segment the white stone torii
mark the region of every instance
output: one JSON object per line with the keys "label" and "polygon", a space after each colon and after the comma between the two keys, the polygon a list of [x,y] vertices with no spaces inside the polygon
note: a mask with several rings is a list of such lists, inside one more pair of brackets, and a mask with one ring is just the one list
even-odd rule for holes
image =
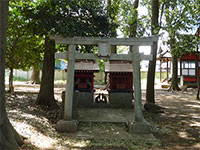
{"label": "white stone torii", "polygon": [[[141,88],[140,65],[140,60],[151,60],[153,56],[149,55],[139,54],[139,46],[152,46],[157,43],[159,37],[160,36],[156,35],[154,36],[139,38],[115,38],[93,37],[74,37],[72,38],[68,37],[56,36],[52,36],[49,38],[55,40],[56,44],[64,44],[68,45],[68,52],[60,53],[56,53],[56,58],[66,59],[68,55],[67,83],[66,86],[64,112],[64,120],[59,121],[57,124],[57,130],[62,131],[71,132],[75,132],[77,129],[77,120],[72,120],[73,96],[74,77],[75,59],[90,59],[94,60],[98,59],[115,60],[125,60],[132,61],[133,69],[133,74],[134,96],[135,100],[134,101],[134,107],[135,123],[131,125],[130,130],[136,133],[144,133],[148,132],[147,124],[143,117],[142,111]],[[77,45],[98,45],[98,54],[88,53],[83,54],[75,51]],[[111,54],[111,45],[122,46],[130,46],[132,51],[127,54]]]}

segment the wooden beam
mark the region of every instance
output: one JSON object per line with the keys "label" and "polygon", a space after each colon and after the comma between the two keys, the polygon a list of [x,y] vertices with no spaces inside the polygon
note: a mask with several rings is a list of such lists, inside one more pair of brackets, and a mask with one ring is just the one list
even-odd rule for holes
{"label": "wooden beam", "polygon": [[169,66],[168,61],[169,61],[167,57],[167,83],[169,83]]}
{"label": "wooden beam", "polygon": [[162,59],[160,59],[160,81],[162,84]]}

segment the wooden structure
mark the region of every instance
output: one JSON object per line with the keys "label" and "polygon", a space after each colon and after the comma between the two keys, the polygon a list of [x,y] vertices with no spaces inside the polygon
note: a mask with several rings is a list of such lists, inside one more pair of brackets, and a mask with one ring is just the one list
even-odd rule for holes
{"label": "wooden structure", "polygon": [[[166,81],[168,84],[170,80],[170,79],[169,75],[171,70],[171,55],[169,51],[165,51],[164,53],[160,53],[159,57],[156,59],[160,61],[160,82],[162,83]],[[166,73],[166,78],[162,79],[163,77],[163,73],[164,69],[167,71],[165,71]],[[163,66],[163,65],[165,65],[165,69]]]}
{"label": "wooden structure", "polygon": [[[184,54],[180,61],[181,61],[180,66],[180,74],[183,78],[183,85],[186,85],[186,89],[188,87],[198,87],[199,89],[200,84],[197,82],[199,82],[200,74],[200,57],[199,46],[199,42],[197,45],[197,51],[192,53],[193,52]],[[195,34],[195,36],[200,37],[200,26],[199,26]]]}
{"label": "wooden structure", "polygon": [[[141,91],[140,63],[141,60],[150,60],[152,57],[148,55],[148,56],[139,53],[139,46],[152,46],[157,43],[159,36],[146,37],[142,38],[111,38],[89,37],[83,37],[65,38],[61,36],[53,36],[50,38],[55,40],[56,44],[64,44],[68,45],[68,52],[67,56],[66,53],[57,55],[57,58],[64,58],[65,60],[66,56],[68,61],[67,82],[66,87],[64,109],[64,118],[57,123],[57,130],[62,131],[71,132],[75,132],[77,128],[77,121],[74,121],[72,117],[73,100],[74,84],[74,80],[75,60],[97,60],[95,59],[108,60],[128,61],[132,62],[133,72],[134,98],[134,107],[135,123],[130,125],[132,125],[131,130],[136,133],[143,133],[148,130],[148,126],[144,120],[142,112]],[[76,51],[76,45],[98,45],[98,54],[89,53],[85,54],[80,53]],[[121,46],[119,45],[126,46],[131,46],[131,51],[127,54],[111,54],[111,45]]]}
{"label": "wooden structure", "polygon": [[99,64],[94,61],[85,61],[81,60],[83,61],[76,61],[75,64],[75,68],[74,85],[74,90],[77,91],[77,90],[80,91],[87,91],[91,92],[93,90],[94,82],[94,72],[98,72],[99,70]]}
{"label": "wooden structure", "polygon": [[109,61],[105,63],[105,73],[109,73],[109,79],[110,83],[109,90],[112,91],[132,91],[133,89],[133,76],[132,74],[133,70],[131,62],[119,61]]}
{"label": "wooden structure", "polygon": [[118,105],[118,107],[130,107],[134,105],[132,105],[133,95],[133,74],[132,76],[133,68],[131,62],[123,61],[109,61],[105,63],[105,73],[109,73],[109,87],[108,91],[109,95],[109,101],[111,105]]}
{"label": "wooden structure", "polygon": [[75,64],[75,69],[74,82],[74,86],[73,103],[73,108],[90,107],[92,107],[93,103],[94,93],[94,72],[98,72],[99,70],[99,64],[94,61],[84,60],[80,60],[82,61],[76,61]]}
{"label": "wooden structure", "polygon": [[200,70],[198,74],[197,69],[198,66],[200,69],[200,56],[198,56],[198,64],[196,64],[196,53],[186,53],[181,59],[180,75],[183,76],[183,85],[192,86],[197,86],[197,75],[200,76]]}

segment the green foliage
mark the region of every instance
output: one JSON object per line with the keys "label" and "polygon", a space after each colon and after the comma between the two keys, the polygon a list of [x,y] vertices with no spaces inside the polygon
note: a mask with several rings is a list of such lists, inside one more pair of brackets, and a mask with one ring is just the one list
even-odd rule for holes
{"label": "green foliage", "polygon": [[[200,0],[177,0],[171,1],[161,0],[159,1],[160,9],[159,20],[159,24],[158,31],[160,28],[160,32],[164,32],[167,37],[168,35],[168,38],[164,41],[163,42],[169,45],[171,51],[173,55],[181,56],[182,55],[186,52],[190,51],[194,51],[196,40],[194,36],[186,35],[192,33],[195,27],[199,26],[200,20]],[[143,33],[144,33],[148,34],[150,30],[152,9],[151,6],[152,5],[150,0],[143,0],[140,4],[140,5],[148,10],[148,15],[141,18],[145,19],[141,21],[141,25],[145,28]],[[123,10],[129,10],[130,6],[130,4],[124,5],[128,8]],[[128,11],[123,14],[125,15],[130,13]],[[131,2],[126,2],[129,3]]]}
{"label": "green foliage", "polygon": [[105,62],[108,60],[97,60],[95,61],[99,63],[99,67],[101,73],[102,72],[105,70]]}
{"label": "green foliage", "polygon": [[67,50],[67,46],[65,45],[60,44],[56,44],[56,50],[60,51],[58,52],[63,52]]}
{"label": "green foliage", "polygon": [[179,1],[167,2],[165,6],[166,22],[166,23],[161,24],[163,25],[163,29],[165,29],[170,32],[168,33],[171,35],[173,35],[181,31],[185,31],[187,32],[193,28],[193,26],[197,24],[196,16],[193,11],[196,11],[194,7],[195,3],[196,0],[191,0],[193,1]]}
{"label": "green foliage", "polygon": [[164,14],[165,12],[165,16],[163,19],[167,21],[163,21],[161,25],[163,30],[168,32],[169,36],[168,41],[167,41],[170,46],[172,54],[178,56],[179,56],[189,51],[193,51],[195,46],[196,41],[194,37],[187,35],[182,35],[180,34],[184,32],[186,33],[191,32],[194,27],[198,25],[200,20],[199,18],[200,10],[199,5],[198,5],[200,1],[199,0],[185,1],[175,0],[177,1],[169,1],[165,2],[161,1],[165,4],[165,9]]}
{"label": "green foliage", "polygon": [[80,45],[76,47],[76,50],[82,53],[97,53],[98,51],[98,47],[97,46],[89,45]]}
{"label": "green foliage", "polygon": [[193,35],[177,35],[177,39],[176,46],[173,50],[172,52],[177,56],[181,57],[183,55],[188,52],[195,52],[196,50],[197,45],[198,41],[197,37]]}
{"label": "green foliage", "polygon": [[118,28],[120,23],[118,19],[118,15],[120,11],[120,6],[121,0],[107,0],[108,5],[107,6],[107,12],[109,13],[107,13],[109,17],[111,24],[112,22],[111,27],[111,35],[112,37],[116,37],[117,35],[116,29]]}
{"label": "green foliage", "polygon": [[35,33],[41,36],[51,34],[57,34],[65,36],[110,36],[111,32],[112,24],[109,23],[108,15],[103,5],[100,0],[73,0],[69,1],[61,0],[41,0],[41,1],[25,3],[21,9],[24,14],[27,18],[31,18],[30,24],[34,29]]}
{"label": "green foliage", "polygon": [[[131,34],[131,29],[132,27],[137,26],[136,35],[138,37],[140,37],[147,33],[148,29],[150,29],[150,17],[152,16],[142,15],[137,15],[138,8],[136,9],[135,10],[133,1],[122,0],[120,4],[120,8],[119,19],[118,17],[120,24],[120,29],[122,33],[123,33],[125,37],[129,37]],[[148,2],[149,6],[146,1],[142,1],[141,5],[142,7],[147,6],[148,6],[148,8],[150,8],[150,2],[149,4]],[[136,25],[135,24],[136,22]]]}
{"label": "green foliage", "polygon": [[14,76],[13,81],[29,81],[27,79],[22,77]]}
{"label": "green foliage", "polygon": [[[108,14],[108,10],[114,11],[113,7],[106,9],[104,5],[100,1],[94,0],[75,0],[69,1],[61,0],[63,1],[57,0],[52,1],[50,0],[26,1],[16,1],[12,0],[10,3],[10,8],[8,26],[8,35],[7,46],[8,44],[6,59],[8,69],[9,68],[21,69],[25,70],[30,68],[31,66],[36,65],[40,63],[43,56],[42,54],[44,47],[44,42],[43,37],[52,34],[60,34],[64,36],[112,36],[112,29],[115,25],[115,23],[110,24]],[[80,48],[82,52],[94,52],[96,49],[86,46],[84,48]],[[66,49],[61,46],[57,46],[57,50],[58,49],[62,51]]]}
{"label": "green foliage", "polygon": [[40,52],[42,49],[42,39],[37,36],[32,34],[30,28],[28,27],[28,23],[27,21],[21,13],[20,6],[22,6],[22,2],[10,1],[10,5],[9,3],[10,8],[8,21],[7,40],[6,61],[6,67],[9,68],[21,69],[25,70],[30,68],[32,66],[41,62],[41,57]]}

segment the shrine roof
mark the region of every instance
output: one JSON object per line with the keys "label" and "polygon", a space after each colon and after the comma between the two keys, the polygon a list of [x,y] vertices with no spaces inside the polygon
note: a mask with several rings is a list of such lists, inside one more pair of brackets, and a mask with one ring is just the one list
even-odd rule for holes
{"label": "shrine roof", "polygon": [[132,63],[126,62],[118,62],[114,63],[106,62],[105,65],[105,72],[133,72],[133,68]]}
{"label": "shrine roof", "polygon": [[75,62],[75,70],[77,71],[78,70],[93,71],[99,71],[99,64],[95,62]]}

